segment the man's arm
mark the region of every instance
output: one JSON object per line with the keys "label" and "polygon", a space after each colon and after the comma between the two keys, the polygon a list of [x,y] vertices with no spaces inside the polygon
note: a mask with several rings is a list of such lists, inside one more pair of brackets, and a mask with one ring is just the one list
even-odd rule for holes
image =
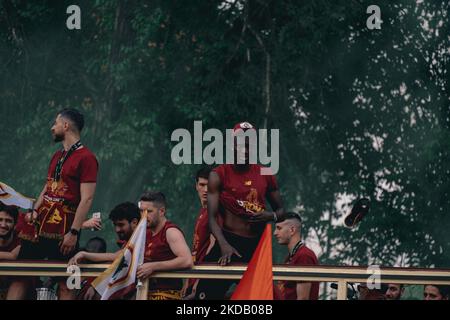
{"label": "man's arm", "polygon": [[[87,214],[92,204],[96,186],[96,183],[80,183],[80,202],[78,206],[76,211],[74,220],[71,228],[75,229],[79,231],[81,228],[83,223],[86,219]],[[65,235],[61,245],[60,251],[65,255],[67,255],[74,250],[77,241],[77,237],[70,232]]]}
{"label": "man's arm", "polygon": [[[274,211],[268,211],[266,210],[256,214],[250,218],[250,222],[263,222],[278,221],[283,219],[285,214],[285,210],[283,207],[280,193],[278,189],[272,191],[267,194],[267,199],[273,210]],[[276,214],[276,219],[275,217]]]}
{"label": "man's arm", "polygon": [[80,183],[80,202],[77,208],[72,226],[71,227],[77,230],[80,230],[84,221],[86,220],[87,214],[91,208],[95,192],[96,187],[96,183]]}
{"label": "man's arm", "polygon": [[310,281],[309,283],[297,283],[296,288],[297,300],[309,300],[310,298],[311,285]]}
{"label": "man's arm", "polygon": [[114,253],[92,253],[84,251],[82,251],[78,252],[75,256],[70,259],[69,264],[70,265],[74,264],[75,265],[76,265],[84,261],[97,262],[113,262],[118,256],[122,250],[120,250]]}
{"label": "man's arm", "polygon": [[0,252],[0,260],[16,260],[20,251],[21,246],[19,245],[11,251],[9,252]]}
{"label": "man's arm", "polygon": [[277,217],[277,221],[283,219],[285,214],[285,210],[283,206],[279,189],[276,189],[268,194],[267,199],[275,213]]}
{"label": "man's arm", "polygon": [[102,228],[102,223],[101,218],[91,218],[87,220],[85,220],[82,224],[82,229],[88,229],[93,228],[96,230],[101,230]]}
{"label": "man's arm", "polygon": [[171,250],[175,254],[176,258],[170,260],[164,261],[151,262],[145,263],[138,268],[137,273],[137,277],[144,279],[150,276],[153,272],[158,271],[162,271],[192,268],[193,262],[190,250],[181,231],[175,228],[169,228],[166,232],[166,238]]}
{"label": "man's arm", "polygon": [[218,260],[219,264],[224,265],[228,264],[231,260],[232,255],[235,254],[241,256],[226,240],[220,227],[217,222],[217,218],[219,213],[219,202],[221,183],[219,176],[216,172],[211,172],[209,176],[208,183],[208,188],[207,203],[209,225],[212,233],[220,247],[222,253],[222,257]]}
{"label": "man's arm", "polygon": [[37,200],[35,201],[34,205],[34,209],[36,210],[41,206],[43,199],[43,197],[45,193],[47,188],[47,184],[44,184],[44,186]]}
{"label": "man's arm", "polygon": [[215,237],[211,234],[210,235],[210,242],[205,254],[208,255],[214,246],[216,241]]}
{"label": "man's arm", "polygon": [[45,183],[44,186],[40,194],[34,204],[33,211],[34,212],[29,212],[25,214],[25,221],[28,222],[34,221],[36,220],[38,215],[35,211],[36,210],[41,206],[43,199],[47,186]]}

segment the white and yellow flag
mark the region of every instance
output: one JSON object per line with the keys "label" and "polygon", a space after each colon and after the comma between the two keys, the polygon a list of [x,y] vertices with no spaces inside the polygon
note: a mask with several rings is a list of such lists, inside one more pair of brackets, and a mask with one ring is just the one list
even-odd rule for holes
{"label": "white and yellow flag", "polygon": [[92,282],[92,285],[100,295],[102,300],[111,300],[120,298],[136,289],[136,273],[138,266],[142,264],[144,259],[147,223],[147,214],[145,210],[140,221],[133,234],[120,254],[108,268]]}
{"label": "white and yellow flag", "polygon": [[16,191],[12,188],[4,183],[0,182],[0,200],[3,204],[8,205],[12,205],[23,208],[24,209],[31,209],[33,208],[33,204],[35,200],[24,196]]}

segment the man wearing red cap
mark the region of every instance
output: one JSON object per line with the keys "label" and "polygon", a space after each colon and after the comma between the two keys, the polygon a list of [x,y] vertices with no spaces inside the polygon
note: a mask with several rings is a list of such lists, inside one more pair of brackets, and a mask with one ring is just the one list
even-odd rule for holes
{"label": "man wearing red cap", "polygon": [[[243,122],[236,125],[233,130],[234,142],[234,163],[220,165],[210,173],[208,184],[208,213],[210,229],[217,242],[203,261],[208,262],[217,262],[221,265],[226,265],[232,262],[248,263],[252,256],[258,244],[267,222],[276,221],[284,217],[284,211],[276,179],[273,174],[264,175],[262,169],[269,170],[252,161],[249,152],[254,142],[249,136],[257,134],[255,129],[249,122]],[[233,281],[225,280],[201,280],[198,285],[196,295],[200,299],[223,299]],[[266,210],[266,198],[274,211]],[[220,214],[222,226],[217,223],[217,218]],[[243,136],[247,138],[244,143],[240,143]]]}

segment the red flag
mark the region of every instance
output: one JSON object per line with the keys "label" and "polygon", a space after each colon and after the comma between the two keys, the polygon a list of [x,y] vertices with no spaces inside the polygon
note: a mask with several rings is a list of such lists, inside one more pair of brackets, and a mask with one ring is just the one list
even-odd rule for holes
{"label": "red flag", "polygon": [[267,224],[264,232],[248,266],[243,276],[233,294],[230,300],[273,300],[273,276],[272,265],[273,267],[272,258],[272,242],[271,225]]}

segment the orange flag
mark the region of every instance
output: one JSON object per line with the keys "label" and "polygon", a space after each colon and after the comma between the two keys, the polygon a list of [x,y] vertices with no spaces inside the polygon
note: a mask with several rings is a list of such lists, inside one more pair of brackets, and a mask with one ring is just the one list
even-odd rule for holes
{"label": "orange flag", "polygon": [[230,300],[273,300],[273,276],[272,265],[273,267],[272,258],[272,242],[271,225],[267,224],[264,232],[248,266],[243,276],[233,294]]}

